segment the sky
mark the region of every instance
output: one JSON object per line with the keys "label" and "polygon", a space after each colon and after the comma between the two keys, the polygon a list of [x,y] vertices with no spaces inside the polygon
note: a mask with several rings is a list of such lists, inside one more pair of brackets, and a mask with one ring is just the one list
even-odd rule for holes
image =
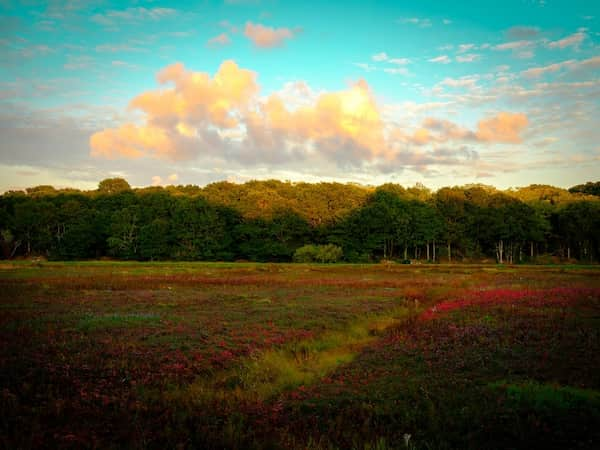
{"label": "sky", "polygon": [[40,185],[94,189],[102,178],[123,177],[133,186],[193,184],[202,186],[220,180],[239,182],[256,179],[353,182],[371,186],[391,182],[409,186],[420,183],[432,188],[482,182],[503,189],[536,183],[567,187],[600,178],[600,2],[595,0],[412,1],[277,1],[273,0],[169,1],[72,1],[0,0],[0,192]]}

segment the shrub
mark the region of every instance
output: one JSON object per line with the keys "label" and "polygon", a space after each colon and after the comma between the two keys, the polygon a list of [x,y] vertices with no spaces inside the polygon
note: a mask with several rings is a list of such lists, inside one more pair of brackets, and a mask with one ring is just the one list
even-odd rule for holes
{"label": "shrub", "polygon": [[316,245],[308,244],[310,245],[305,245],[297,249],[294,254],[294,261],[305,263],[311,262],[334,263],[340,260],[343,256],[343,252],[341,248],[333,244],[321,245]]}

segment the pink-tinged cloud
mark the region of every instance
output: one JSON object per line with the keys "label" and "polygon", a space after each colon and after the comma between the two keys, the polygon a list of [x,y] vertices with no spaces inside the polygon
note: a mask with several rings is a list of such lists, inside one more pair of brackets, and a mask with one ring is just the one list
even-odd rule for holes
{"label": "pink-tinged cloud", "polygon": [[532,46],[533,42],[526,40],[521,40],[519,41],[515,41],[509,42],[502,44],[497,45],[493,47],[494,50],[498,50],[502,51],[507,50],[516,50],[521,49]]}
{"label": "pink-tinged cloud", "polygon": [[549,48],[556,49],[556,48],[561,49],[572,46],[578,46],[585,39],[586,35],[584,31],[580,30],[578,32],[559,40],[550,42],[547,45]]}
{"label": "pink-tinged cloud", "polygon": [[300,31],[287,28],[273,28],[259,24],[255,24],[251,22],[247,22],[245,27],[244,34],[253,42],[256,47],[263,48],[271,48],[281,46],[283,45],[285,40],[291,39]]}
{"label": "pink-tinged cloud", "polygon": [[486,142],[509,143],[519,143],[523,141],[520,134],[528,124],[528,117],[523,113],[513,113],[501,112],[494,117],[482,120],[478,124],[476,135],[477,140]]}
{"label": "pink-tinged cloud", "polygon": [[[497,116],[480,122],[476,131],[472,131],[451,122],[433,118],[427,118],[419,129],[405,132],[398,123],[387,121],[368,84],[363,79],[343,90],[316,94],[301,82],[302,101],[298,102],[284,90],[267,96],[260,95],[255,72],[238,67],[234,61],[224,61],[214,75],[187,70],[180,62],[169,66],[157,73],[158,89],[142,92],[131,100],[129,108],[142,113],[142,122],[128,123],[94,133],[89,140],[91,156],[110,159],[121,158],[135,159],[144,157],[173,160],[189,160],[202,156],[249,165],[284,163],[312,159],[317,164],[326,161],[344,167],[359,167],[365,164],[388,170],[401,164],[458,164],[462,158],[473,159],[473,151],[436,148],[428,151],[424,146],[450,142],[520,142],[520,133],[528,122],[524,114],[501,113]],[[411,146],[418,146],[419,150],[410,150]]]}
{"label": "pink-tinged cloud", "polygon": [[109,159],[114,159],[122,157],[132,159],[139,158],[148,154],[161,158],[172,158],[176,156],[175,147],[168,134],[164,129],[148,125],[146,126],[138,126],[134,124],[126,124],[121,127],[114,129],[108,129],[92,135],[90,139],[91,156]]}
{"label": "pink-tinged cloud", "polygon": [[114,158],[120,157],[135,158],[146,156],[171,159],[179,159],[191,157],[193,152],[190,148],[189,141],[199,136],[199,130],[212,126],[223,128],[235,128],[238,124],[238,117],[258,91],[255,73],[238,67],[233,61],[224,61],[212,79],[209,74],[189,71],[180,63],[174,64],[163,69],[157,76],[157,81],[161,84],[171,84],[172,88],[145,92],[131,100],[129,107],[143,112],[146,117],[145,125],[127,124],[119,128],[107,129],[93,134],[90,139],[91,155],[95,157]]}
{"label": "pink-tinged cloud", "polygon": [[551,64],[547,66],[535,67],[521,72],[521,75],[526,78],[538,78],[545,74],[550,73],[556,72],[562,69],[572,65],[576,64],[576,60],[568,60],[558,63]]}
{"label": "pink-tinged cloud", "polygon": [[222,33],[212,38],[207,41],[207,45],[211,47],[217,47],[229,45],[231,41],[229,37],[226,33]]}

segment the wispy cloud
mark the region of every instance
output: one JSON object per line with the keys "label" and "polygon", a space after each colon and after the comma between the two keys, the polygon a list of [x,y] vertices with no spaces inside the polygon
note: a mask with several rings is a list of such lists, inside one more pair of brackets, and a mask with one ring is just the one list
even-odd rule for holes
{"label": "wispy cloud", "polygon": [[127,43],[123,43],[119,44],[104,44],[96,46],[95,51],[101,53],[108,53],[131,52],[146,52],[149,50]]}
{"label": "wispy cloud", "polygon": [[401,24],[409,24],[418,26],[422,28],[431,27],[432,23],[430,19],[426,18],[410,17],[412,18],[403,18],[398,20],[397,22]]}
{"label": "wispy cloud", "polygon": [[411,63],[411,60],[407,58],[390,58],[388,61],[389,63],[399,65],[406,65]]}
{"label": "wispy cloud", "polygon": [[586,32],[585,34],[586,29],[581,29],[575,33],[562,39],[556,41],[552,41],[547,44],[547,47],[553,49],[563,49],[567,47],[576,47],[580,45],[586,37]]}
{"label": "wispy cloud", "polygon": [[176,15],[177,11],[171,8],[164,8],[158,7],[154,8],[136,7],[133,7],[122,10],[111,10],[101,13],[94,14],[90,20],[105,27],[116,27],[122,23],[139,23],[149,21],[157,21],[168,17],[172,17]]}
{"label": "wispy cloud", "polygon": [[255,24],[251,22],[247,22],[245,27],[244,34],[253,42],[256,47],[263,48],[270,48],[282,46],[286,40],[290,40],[296,35],[301,32],[301,28],[274,28],[259,24]]}
{"label": "wispy cloud", "polygon": [[460,63],[468,63],[473,62],[479,60],[481,55],[477,54],[469,53],[470,54],[458,55],[456,57],[456,61]]}
{"label": "wispy cloud", "polygon": [[540,30],[538,27],[526,26],[514,26],[507,30],[506,34],[509,39],[516,40],[527,40],[535,38],[540,34]]}
{"label": "wispy cloud", "polygon": [[513,41],[493,46],[492,49],[502,51],[509,50],[517,50],[533,46],[535,42],[527,40],[519,40],[517,41]]}
{"label": "wispy cloud", "polygon": [[408,69],[400,67],[401,68],[386,68],[382,70],[386,73],[387,73],[395,75],[409,75],[409,73],[410,73]]}
{"label": "wispy cloud", "polygon": [[213,47],[220,47],[228,45],[232,42],[231,41],[229,37],[226,33],[222,33],[212,38],[207,41],[207,45]]}
{"label": "wispy cloud", "polygon": [[458,47],[457,53],[463,53],[472,50],[476,48],[476,45],[471,43],[467,44],[460,44]]}
{"label": "wispy cloud", "polygon": [[479,77],[475,76],[466,76],[458,79],[452,78],[446,78],[439,84],[455,88],[460,87],[466,87],[471,88],[475,87]]}
{"label": "wispy cloud", "polygon": [[388,60],[388,56],[387,53],[383,52],[382,52],[372,55],[372,60],[378,62],[384,61]]}
{"label": "wispy cloud", "polygon": [[521,75],[526,78],[538,78],[545,74],[550,73],[557,72],[562,69],[576,64],[576,60],[569,60],[561,62],[552,64],[545,66],[531,68],[521,72]]}
{"label": "wispy cloud", "polygon": [[429,62],[436,63],[447,64],[451,62],[451,59],[446,55],[440,55],[442,56],[435,57],[428,60]]}
{"label": "wispy cloud", "polygon": [[377,69],[375,66],[368,63],[362,63],[358,62],[360,63],[352,63],[353,65],[362,69],[368,72],[371,72],[377,70]]}

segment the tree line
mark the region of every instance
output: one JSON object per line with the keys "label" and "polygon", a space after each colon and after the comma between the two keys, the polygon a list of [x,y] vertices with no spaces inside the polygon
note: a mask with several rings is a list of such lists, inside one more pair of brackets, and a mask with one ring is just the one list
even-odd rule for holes
{"label": "tree line", "polygon": [[87,259],[107,257],[126,260],[273,261],[321,261],[374,262],[383,260],[444,262],[495,261],[502,263],[566,261],[598,262],[600,257],[600,182],[576,186],[568,190],[546,185],[536,185],[503,191],[484,185],[446,187],[433,192],[422,185],[406,188],[394,183],[374,187],[335,183],[294,183],[271,180],[237,184],[226,182],[213,183],[203,188],[191,185],[132,189],[124,179],[114,178],[101,181],[97,190],[85,191],[39,186],[21,191],[10,191],[0,196],[0,244],[2,258],[41,256],[58,260]]}

